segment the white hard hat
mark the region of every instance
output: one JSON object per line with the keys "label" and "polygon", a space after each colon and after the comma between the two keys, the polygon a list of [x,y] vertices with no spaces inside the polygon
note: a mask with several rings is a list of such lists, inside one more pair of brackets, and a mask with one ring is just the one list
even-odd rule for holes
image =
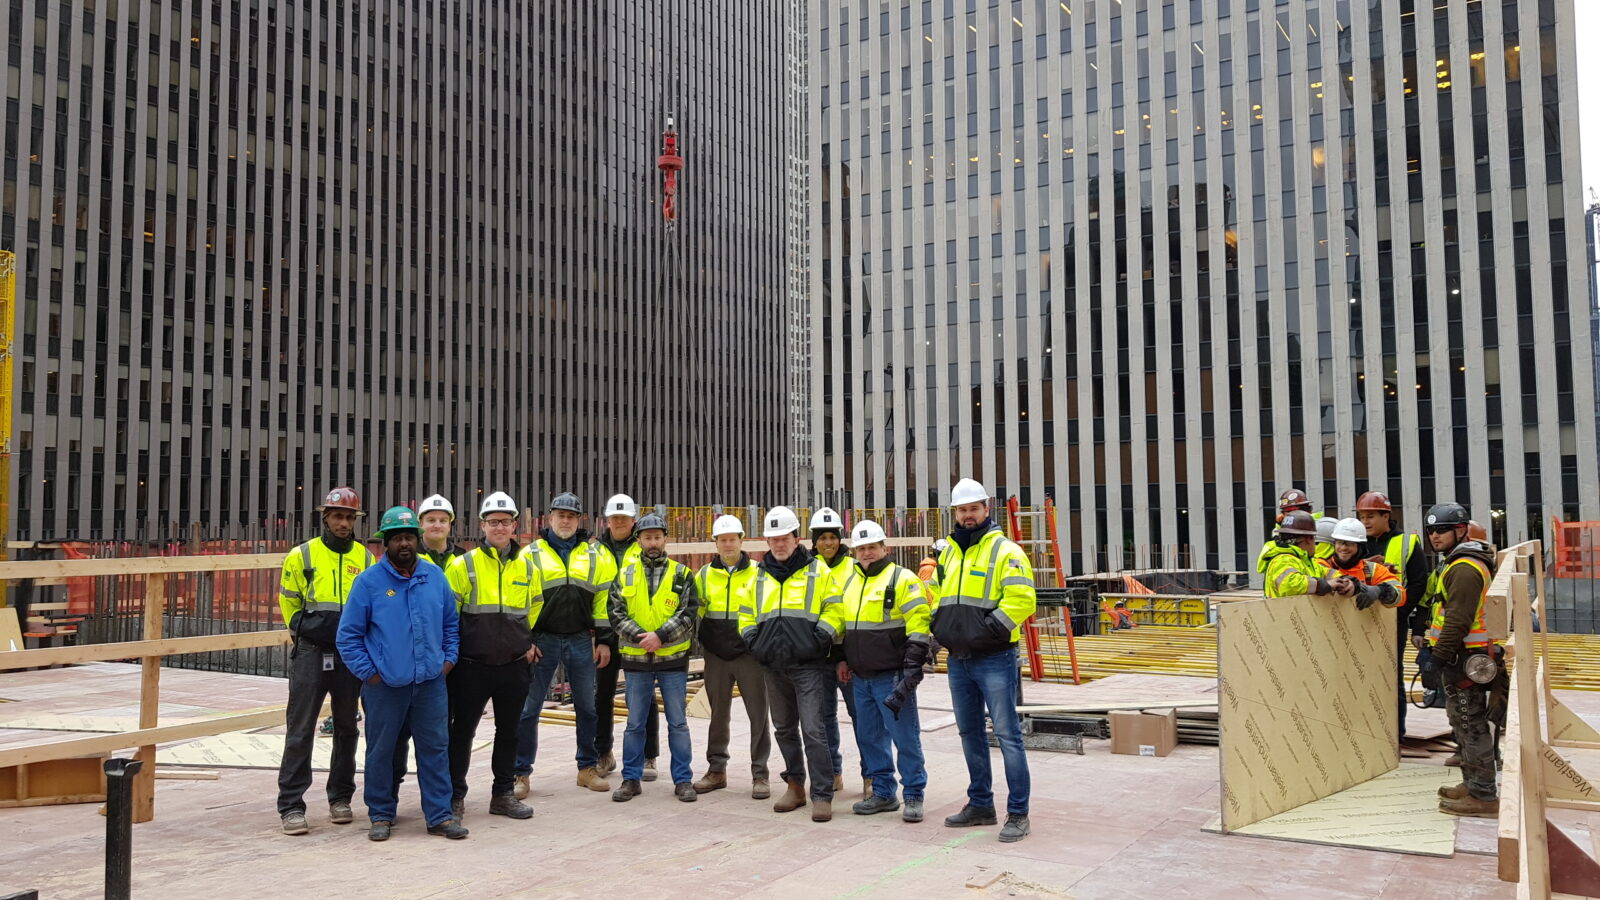
{"label": "white hard hat", "polygon": [[480,508],[480,519],[487,517],[490,513],[502,512],[515,517],[517,513],[517,505],[511,496],[504,492],[494,492],[485,498]]}
{"label": "white hard hat", "polygon": [[452,505],[443,495],[435,494],[423,500],[418,509],[418,519],[430,511],[444,511],[448,516],[449,520],[453,522],[455,518],[455,513]]}
{"label": "white hard hat", "polygon": [[834,529],[843,532],[843,526],[839,514],[830,508],[824,507],[817,510],[810,520],[809,529],[813,531],[824,529]]}
{"label": "white hard hat", "polygon": [[726,534],[744,535],[744,528],[742,523],[737,517],[730,515],[722,515],[715,520],[712,527],[712,534],[713,538]]}
{"label": "white hard hat", "polygon": [[800,525],[796,512],[787,507],[781,506],[770,509],[763,518],[763,527],[762,536],[767,538],[780,536],[798,532]]}
{"label": "white hard hat", "polygon": [[934,553],[941,554],[947,549],[949,545],[947,540],[941,538],[934,541],[931,548]]}
{"label": "white hard hat", "polygon": [[617,494],[607,500],[604,509],[604,516],[609,517],[615,515],[621,515],[637,519],[638,513],[638,506],[632,498],[624,494]]}
{"label": "white hard hat", "polygon": [[1354,543],[1361,543],[1366,541],[1368,536],[1364,525],[1357,518],[1345,518],[1336,522],[1331,534],[1331,540],[1338,541],[1346,541]]}
{"label": "white hard hat", "polygon": [[887,536],[881,526],[871,520],[864,520],[857,523],[851,530],[850,546],[854,548],[885,541]]}
{"label": "white hard hat", "polygon": [[[1334,534],[1336,527],[1342,522],[1338,518],[1331,516],[1325,516],[1317,520],[1317,539],[1320,541],[1331,541],[1335,539]],[[1363,538],[1360,540],[1365,540],[1363,531]]]}
{"label": "white hard hat", "polygon": [[982,484],[972,478],[962,478],[954,487],[951,494],[950,506],[954,507],[969,503],[980,502],[986,503],[990,500],[988,492]]}

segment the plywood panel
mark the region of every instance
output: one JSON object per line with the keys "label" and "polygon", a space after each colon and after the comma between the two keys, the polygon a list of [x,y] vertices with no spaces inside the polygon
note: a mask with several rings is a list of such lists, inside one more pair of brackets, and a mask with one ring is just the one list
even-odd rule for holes
{"label": "plywood panel", "polygon": [[1361,612],[1350,598],[1304,596],[1231,602],[1219,605],[1219,677],[1221,748],[1222,829],[1229,832],[1333,794],[1393,770],[1398,764],[1395,611],[1378,606]]}
{"label": "plywood panel", "polygon": [[[1455,784],[1459,777],[1456,770],[1440,766],[1408,763],[1376,778],[1317,801],[1235,830],[1235,834],[1298,842],[1352,847],[1427,856],[1450,857],[1454,853],[1458,818],[1438,812],[1438,788]],[[1215,820],[1205,830],[1220,831],[1220,820]]]}

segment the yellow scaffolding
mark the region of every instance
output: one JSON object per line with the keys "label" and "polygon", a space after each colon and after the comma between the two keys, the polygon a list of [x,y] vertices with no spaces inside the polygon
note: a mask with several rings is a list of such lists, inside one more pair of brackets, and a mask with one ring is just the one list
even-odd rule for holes
{"label": "yellow scaffolding", "polygon": [[[8,251],[0,251],[0,560],[7,559],[7,541],[11,531],[11,509],[10,486],[13,425],[12,414],[14,392],[13,355],[13,337],[15,330],[15,255]],[[5,589],[0,588],[0,608],[6,605]]]}

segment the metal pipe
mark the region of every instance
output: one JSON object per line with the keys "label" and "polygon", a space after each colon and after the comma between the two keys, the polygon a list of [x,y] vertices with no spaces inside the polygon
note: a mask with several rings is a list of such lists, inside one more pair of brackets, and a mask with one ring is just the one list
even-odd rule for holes
{"label": "metal pipe", "polygon": [[107,781],[106,850],[104,896],[109,900],[128,900],[131,896],[132,826],[134,776],[141,770],[143,763],[137,759],[112,758],[105,761],[104,766]]}

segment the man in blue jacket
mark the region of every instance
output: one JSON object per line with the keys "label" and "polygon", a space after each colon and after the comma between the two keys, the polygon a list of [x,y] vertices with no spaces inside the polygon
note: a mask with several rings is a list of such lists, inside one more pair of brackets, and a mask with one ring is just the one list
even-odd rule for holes
{"label": "man in blue jacket", "polygon": [[469,832],[452,816],[448,750],[448,705],[446,679],[458,656],[459,624],[456,600],[441,569],[419,561],[420,527],[413,511],[397,505],[384,514],[377,534],[384,542],[385,556],[352,582],[337,634],[337,648],[348,669],[362,681],[362,699],[366,714],[366,755],[364,797],[371,822],[369,838],[377,842],[388,839],[397,808],[393,774],[395,747],[402,728],[409,726],[415,746],[418,779],[429,833],[453,839],[465,838]]}

